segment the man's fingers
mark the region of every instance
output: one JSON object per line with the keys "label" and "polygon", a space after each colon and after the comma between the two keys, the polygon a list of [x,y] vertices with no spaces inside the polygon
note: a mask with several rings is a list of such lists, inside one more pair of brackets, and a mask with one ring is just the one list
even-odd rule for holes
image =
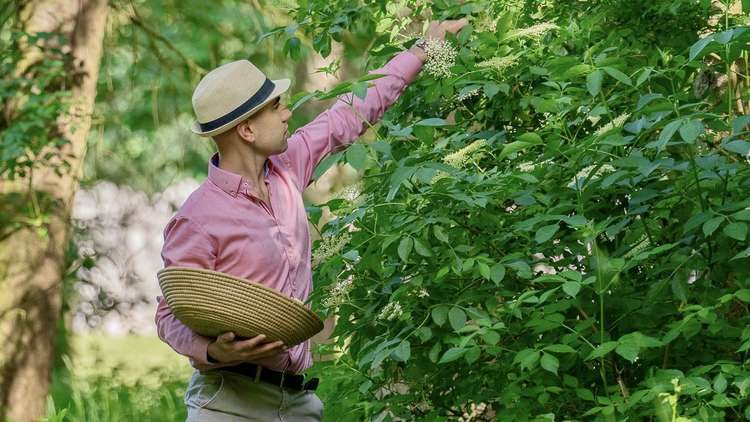
{"label": "man's fingers", "polygon": [[257,345],[250,345],[249,340],[244,342],[241,348],[238,348],[237,352],[241,354],[241,360],[252,361],[272,356],[286,350],[282,341],[278,341]]}
{"label": "man's fingers", "polygon": [[222,343],[227,343],[231,342],[234,338],[235,336],[233,332],[226,332],[221,335],[217,338],[217,342]]}
{"label": "man's fingers", "polygon": [[253,348],[264,342],[266,339],[266,335],[262,334],[260,334],[247,340],[242,341],[238,343],[238,346],[242,349],[249,348]]}
{"label": "man's fingers", "polygon": [[266,358],[272,356],[286,350],[282,341],[275,342],[266,344],[255,350],[252,354],[253,356],[250,360]]}
{"label": "man's fingers", "polygon": [[443,22],[444,27],[448,32],[455,33],[462,29],[462,28],[468,24],[468,20],[465,18],[461,18],[463,19],[447,21]]}

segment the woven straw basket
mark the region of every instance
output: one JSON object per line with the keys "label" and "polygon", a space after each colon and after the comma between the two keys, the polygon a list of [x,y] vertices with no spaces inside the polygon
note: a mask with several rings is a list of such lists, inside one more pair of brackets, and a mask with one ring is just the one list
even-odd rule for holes
{"label": "woven straw basket", "polygon": [[300,302],[296,301],[260,284],[219,272],[193,268],[169,267],[158,271],[158,280],[166,301],[175,317],[197,333],[209,337],[215,337],[225,332],[230,331],[241,337],[251,337],[264,333],[269,341],[282,340],[286,346],[292,346],[303,342],[323,329],[323,322]]}

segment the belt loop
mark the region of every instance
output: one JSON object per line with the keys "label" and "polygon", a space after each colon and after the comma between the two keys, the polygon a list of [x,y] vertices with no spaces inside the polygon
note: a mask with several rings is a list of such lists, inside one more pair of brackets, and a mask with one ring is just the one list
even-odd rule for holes
{"label": "belt loop", "polygon": [[256,372],[254,380],[256,383],[259,381],[262,370],[263,369],[262,366],[258,365],[256,365]]}
{"label": "belt loop", "polygon": [[282,371],[281,374],[281,381],[279,386],[280,388],[284,388],[284,384],[286,372]]}

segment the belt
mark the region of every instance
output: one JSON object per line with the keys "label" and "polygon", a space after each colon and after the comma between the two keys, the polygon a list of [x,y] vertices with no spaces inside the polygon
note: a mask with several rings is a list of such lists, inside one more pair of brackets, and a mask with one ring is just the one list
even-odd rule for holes
{"label": "belt", "polygon": [[283,388],[300,391],[305,390],[315,391],[319,383],[319,378],[312,378],[306,381],[304,375],[299,375],[276,371],[251,363],[242,363],[235,366],[219,368],[220,370],[229,371],[247,376],[256,381],[262,381]]}

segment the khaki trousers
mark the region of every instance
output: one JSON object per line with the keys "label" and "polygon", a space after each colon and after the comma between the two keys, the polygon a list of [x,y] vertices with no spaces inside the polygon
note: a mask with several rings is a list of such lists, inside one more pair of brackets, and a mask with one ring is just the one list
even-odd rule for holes
{"label": "khaki trousers", "polygon": [[219,370],[201,371],[196,370],[188,385],[184,400],[188,413],[186,422],[280,421],[287,422],[303,421],[318,422],[323,420],[323,403],[314,392],[284,389],[261,381],[255,382],[252,378],[232,372]]}

